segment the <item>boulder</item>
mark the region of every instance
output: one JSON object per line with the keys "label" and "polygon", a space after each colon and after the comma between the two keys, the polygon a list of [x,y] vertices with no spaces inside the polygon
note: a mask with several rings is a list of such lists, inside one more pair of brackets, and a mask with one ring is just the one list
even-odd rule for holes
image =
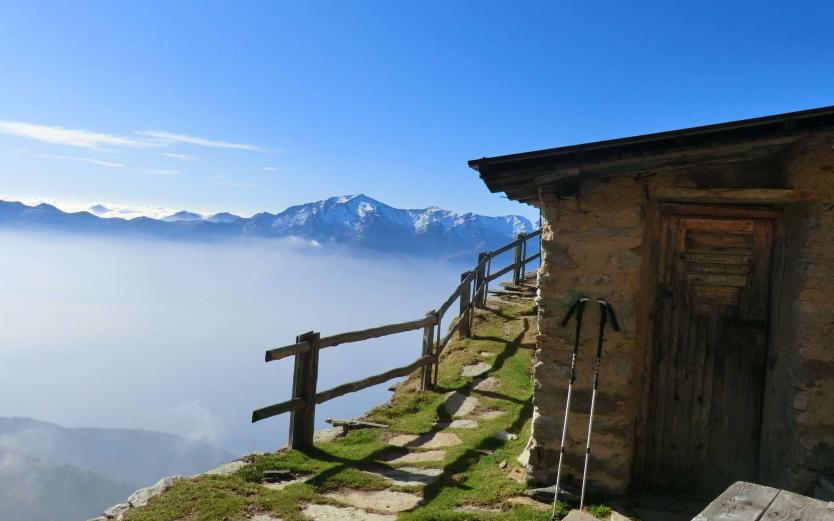
{"label": "boulder", "polygon": [[171,476],[162,479],[152,486],[139,489],[129,496],[128,501],[129,505],[133,507],[140,507],[146,505],[150,499],[161,494],[170,488],[175,483],[183,478],[183,476]]}

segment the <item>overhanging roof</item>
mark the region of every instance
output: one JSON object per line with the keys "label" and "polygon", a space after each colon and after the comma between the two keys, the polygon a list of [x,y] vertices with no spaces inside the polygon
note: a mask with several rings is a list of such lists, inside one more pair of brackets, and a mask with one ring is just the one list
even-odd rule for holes
{"label": "overhanging roof", "polygon": [[763,117],[595,142],[473,160],[468,162],[469,166],[477,171],[491,192],[505,192],[510,199],[528,202],[538,199],[538,188],[556,183],[563,179],[581,174],[626,175],[642,172],[657,171],[694,164],[738,160],[775,152],[785,148],[813,132],[834,129],[834,106]]}

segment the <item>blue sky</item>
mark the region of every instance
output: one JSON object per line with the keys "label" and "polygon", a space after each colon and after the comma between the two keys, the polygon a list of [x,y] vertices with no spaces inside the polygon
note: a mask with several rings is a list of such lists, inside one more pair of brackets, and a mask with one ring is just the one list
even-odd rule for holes
{"label": "blue sky", "polygon": [[205,211],[274,211],[327,196],[362,192],[399,207],[439,206],[458,211],[535,216],[534,210],[489,193],[465,163],[470,159],[834,104],[834,4],[830,2],[360,2],[13,2],[0,2],[0,194],[81,203],[103,202]]}

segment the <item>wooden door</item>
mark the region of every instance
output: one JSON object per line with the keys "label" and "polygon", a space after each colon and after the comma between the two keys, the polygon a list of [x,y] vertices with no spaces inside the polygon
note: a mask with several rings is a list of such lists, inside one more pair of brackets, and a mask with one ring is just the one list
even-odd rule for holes
{"label": "wooden door", "polygon": [[635,468],[635,483],[639,488],[706,494],[718,493],[735,480],[756,480],[765,372],[772,232],[772,221],[758,215],[727,211],[732,216],[665,214],[661,217],[657,282],[652,330],[650,375],[643,428],[639,435]]}

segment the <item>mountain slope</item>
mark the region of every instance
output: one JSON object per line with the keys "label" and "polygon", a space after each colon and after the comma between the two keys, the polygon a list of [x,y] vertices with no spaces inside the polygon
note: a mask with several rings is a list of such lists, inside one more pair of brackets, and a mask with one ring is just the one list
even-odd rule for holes
{"label": "mountain slope", "polygon": [[223,237],[254,236],[272,238],[299,237],[326,245],[340,245],[416,254],[432,254],[459,255],[492,248],[513,239],[516,233],[530,231],[533,227],[529,220],[519,216],[487,217],[471,213],[459,214],[434,207],[423,209],[397,209],[364,195],[336,197],[292,207],[275,214],[263,212],[246,219],[226,212],[207,217],[184,210],[161,219],[142,217],[131,219],[103,218],[88,212],[67,213],[45,203],[32,207],[15,202],[0,201],[0,225],[7,228],[86,232],[91,233],[128,233],[180,239],[215,239]]}

